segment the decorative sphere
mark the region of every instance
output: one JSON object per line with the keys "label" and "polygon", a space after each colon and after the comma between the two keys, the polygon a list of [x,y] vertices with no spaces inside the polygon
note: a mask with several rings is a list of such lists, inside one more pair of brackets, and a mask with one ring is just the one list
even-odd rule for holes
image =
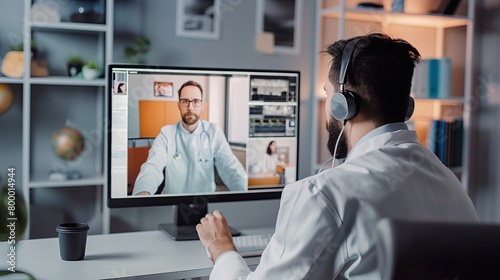
{"label": "decorative sphere", "polygon": [[65,127],[53,134],[52,138],[53,148],[57,156],[65,160],[73,160],[80,156],[84,148],[84,138],[82,134],[77,130],[69,127]]}
{"label": "decorative sphere", "polygon": [[9,110],[13,102],[14,97],[11,89],[8,85],[4,84],[0,84],[0,114],[2,114]]}

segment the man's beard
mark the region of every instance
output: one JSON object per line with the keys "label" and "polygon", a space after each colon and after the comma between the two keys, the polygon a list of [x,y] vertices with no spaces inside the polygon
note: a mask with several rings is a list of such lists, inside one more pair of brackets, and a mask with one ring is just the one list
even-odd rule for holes
{"label": "man's beard", "polygon": [[345,134],[342,134],[337,148],[336,155],[334,155],[335,146],[340,133],[342,129],[342,126],[340,122],[335,120],[332,118],[327,122],[326,126],[329,136],[327,146],[329,150],[331,155],[338,159],[347,157],[348,150],[348,146],[347,141]]}
{"label": "man's beard", "polygon": [[196,123],[199,119],[199,117],[196,113],[192,112],[186,112],[182,117],[182,121],[187,125],[192,125]]}

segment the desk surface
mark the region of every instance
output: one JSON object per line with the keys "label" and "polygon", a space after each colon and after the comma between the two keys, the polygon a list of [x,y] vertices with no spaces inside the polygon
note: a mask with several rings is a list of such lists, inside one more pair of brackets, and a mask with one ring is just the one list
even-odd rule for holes
{"label": "desk surface", "polygon": [[[209,275],[213,265],[208,258],[205,250],[200,241],[174,241],[158,230],[152,231],[98,235],[89,235],[87,241],[86,252],[84,260],[78,261],[64,261],[60,259],[58,239],[54,238],[26,240],[16,243],[16,270],[29,272],[37,279],[72,279],[76,280],[129,278],[138,279],[179,279],[205,276]],[[255,234],[273,231],[269,228],[241,230],[242,234]],[[255,266],[261,258],[246,258],[247,263],[251,266]],[[8,252],[8,242],[0,242],[0,252]],[[3,254],[0,269],[6,269],[5,254]]]}

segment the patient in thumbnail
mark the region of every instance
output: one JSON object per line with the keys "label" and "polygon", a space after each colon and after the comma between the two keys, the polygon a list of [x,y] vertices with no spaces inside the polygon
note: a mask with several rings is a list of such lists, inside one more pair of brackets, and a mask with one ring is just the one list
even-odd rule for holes
{"label": "patient in thumbnail", "polygon": [[181,86],[178,92],[179,100],[177,104],[182,120],[175,124],[163,126],[150,148],[147,160],[142,165],[134,185],[132,195],[151,195],[156,193],[171,194],[216,192],[216,188],[214,168],[229,191],[246,191],[248,187],[247,175],[243,166],[231,150],[230,146],[223,132],[216,124],[200,119],[200,115],[204,108],[203,89],[199,83],[192,81],[188,81]]}
{"label": "patient in thumbnail", "polygon": [[266,152],[263,158],[262,159],[262,171],[265,172],[273,172],[273,173],[277,171],[277,169],[279,161],[278,162],[277,146],[276,142],[274,140],[270,141],[267,147]]}

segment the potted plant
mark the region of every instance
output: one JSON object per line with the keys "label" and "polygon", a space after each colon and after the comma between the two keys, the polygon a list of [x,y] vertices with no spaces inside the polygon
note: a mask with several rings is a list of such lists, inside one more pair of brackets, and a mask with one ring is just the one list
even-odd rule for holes
{"label": "potted plant", "polygon": [[[5,54],[2,64],[1,71],[5,76],[12,78],[21,78],[24,73],[24,57],[23,48],[24,46],[22,42],[21,43],[15,44],[11,46],[11,50]],[[36,44],[33,39],[31,42],[31,54],[33,59],[36,55]]]}
{"label": "potted plant", "polygon": [[[33,59],[36,58],[37,50],[37,45],[35,40],[33,38],[30,43],[31,55]],[[23,52],[24,45],[23,42],[21,42],[11,46],[11,51],[19,52]]]}
{"label": "potted plant", "polygon": [[15,44],[11,46],[11,51],[16,51],[23,52],[23,43],[21,42],[22,43]]}
{"label": "potted plant", "polygon": [[144,37],[140,37],[133,40],[131,45],[126,46],[124,49],[124,53],[130,63],[139,63],[143,62],[145,54],[149,52],[150,44],[150,42],[148,38]]}
{"label": "potted plant", "polygon": [[82,67],[82,72],[83,78],[87,80],[91,80],[96,78],[99,76],[100,72],[100,67],[96,60],[88,60]]}
{"label": "potted plant", "polygon": [[68,75],[72,77],[76,76],[76,75],[82,71],[82,67],[84,64],[84,62],[80,55],[72,54],[67,58],[67,67]]}

